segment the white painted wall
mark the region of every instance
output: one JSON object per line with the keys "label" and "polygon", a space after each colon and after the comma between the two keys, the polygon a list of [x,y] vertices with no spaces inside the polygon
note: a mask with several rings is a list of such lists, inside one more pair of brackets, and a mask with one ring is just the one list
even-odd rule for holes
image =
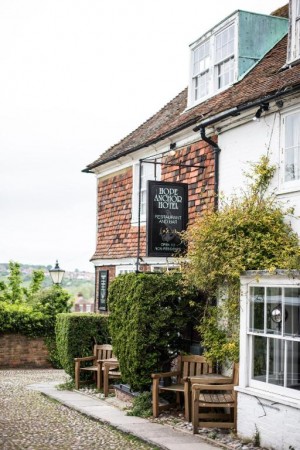
{"label": "white painted wall", "polygon": [[[289,192],[283,191],[280,185],[280,150],[281,146],[280,135],[280,129],[281,115],[286,110],[281,110],[263,117],[258,121],[250,120],[246,123],[221,133],[220,132],[218,144],[221,149],[220,156],[219,183],[220,193],[227,197],[234,193],[239,193],[241,189],[245,189],[247,180],[243,174],[246,170],[248,172],[250,167],[249,162],[257,162],[262,155],[266,154],[270,155],[271,163],[276,165],[277,169],[272,183],[270,188],[275,189],[279,197],[286,206],[293,206],[295,209],[295,216],[300,216],[300,190],[293,192]],[[289,218],[286,220],[291,220],[293,228],[300,236],[300,220],[295,218]]]}
{"label": "white painted wall", "polygon": [[260,446],[280,450],[288,450],[293,447],[296,450],[300,450],[300,410],[289,406],[255,396],[249,395],[239,392],[238,395],[238,404],[237,425],[238,435],[252,440],[257,428],[260,438]]}

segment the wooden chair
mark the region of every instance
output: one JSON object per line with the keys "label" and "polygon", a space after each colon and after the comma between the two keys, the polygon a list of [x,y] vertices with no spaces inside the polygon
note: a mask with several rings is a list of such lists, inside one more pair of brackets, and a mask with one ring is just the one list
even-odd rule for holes
{"label": "wooden chair", "polygon": [[[108,344],[104,344],[100,345],[94,345],[93,355],[74,359],[75,363],[75,388],[79,390],[80,382],[80,371],[93,373],[96,378],[97,389],[101,389],[102,385],[103,375],[104,368],[102,364],[97,361],[102,362],[113,357],[113,353],[112,346]],[[86,365],[82,366],[82,363],[87,363],[87,362],[91,364],[87,366]]]}
{"label": "wooden chair", "polygon": [[119,369],[119,364],[116,358],[114,362],[112,357],[110,361],[104,361],[103,364],[103,381],[104,379],[103,386],[103,392],[105,397],[107,397],[108,396],[110,391],[112,390],[109,382],[113,379],[120,379],[121,377],[121,373]]}
{"label": "wooden chair", "polygon": [[[180,393],[184,393],[184,400],[185,416],[186,420],[190,421],[191,411],[190,405],[191,403],[191,393],[189,377],[213,372],[212,371],[212,367],[210,363],[208,363],[205,357],[196,355],[187,355],[183,356],[179,355],[177,359],[177,370],[175,371],[160,373],[155,373],[151,375],[153,380],[152,395],[153,416],[157,418],[161,411],[170,407],[170,404],[166,405],[159,405],[159,394],[162,392],[174,392],[176,395],[176,404],[180,404]],[[168,378],[170,377],[176,377],[176,381],[169,386],[164,386],[160,385],[160,379]]]}
{"label": "wooden chair", "polygon": [[[234,387],[238,385],[239,369],[238,363],[233,365],[232,384],[211,384],[207,385],[203,384],[192,384],[192,399],[193,409],[192,413],[193,433],[198,434],[198,427],[217,428],[232,428],[236,429],[236,423],[237,401],[236,393]],[[223,410],[229,408],[229,412]]]}

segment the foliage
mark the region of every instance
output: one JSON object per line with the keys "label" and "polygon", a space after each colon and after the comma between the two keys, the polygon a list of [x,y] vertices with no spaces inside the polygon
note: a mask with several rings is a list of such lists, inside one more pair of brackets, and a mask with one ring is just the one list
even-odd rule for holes
{"label": "foliage", "polygon": [[31,301],[33,296],[41,289],[42,283],[44,279],[44,275],[43,271],[39,270],[33,271],[31,281],[29,287],[27,288],[22,285],[23,281],[21,275],[20,264],[16,262],[10,261],[9,264],[9,274],[8,279],[6,284],[3,280],[0,284],[0,301],[5,301],[12,304],[17,304],[26,303]]}
{"label": "foliage", "polygon": [[122,378],[125,382],[130,384],[132,389],[139,390],[147,389],[151,381],[151,372],[164,370],[177,353],[181,349],[182,341],[181,333],[192,316],[194,309],[189,306],[189,300],[195,299],[195,294],[183,291],[178,274],[144,274],[127,274],[115,278],[110,285],[108,300],[110,312],[109,321],[109,329],[115,354],[119,359]]}
{"label": "foliage", "polygon": [[[202,336],[204,345],[210,358],[221,361],[227,358],[238,359],[239,285],[240,274],[246,270],[256,270],[295,269],[299,268],[300,254],[298,237],[287,220],[287,215],[293,213],[292,209],[284,209],[276,197],[274,192],[267,193],[270,183],[276,167],[270,165],[268,157],[263,156],[257,164],[252,165],[251,171],[245,176],[249,179],[247,189],[240,196],[234,195],[228,200],[222,202],[219,211],[210,211],[196,221],[194,225],[189,228],[185,235],[188,246],[187,258],[189,262],[185,271],[185,276],[187,281],[206,293],[208,297],[207,307],[199,329]],[[217,308],[212,306],[217,298],[222,299]]]}
{"label": "foliage", "polygon": [[133,404],[131,410],[127,412],[128,417],[129,416],[134,416],[146,418],[152,416],[152,397],[150,392],[144,392],[139,395],[133,399]]}
{"label": "foliage", "polygon": [[22,304],[12,304],[4,302],[0,302],[0,333],[18,333],[33,337],[36,337],[45,335],[45,329],[48,329],[47,325],[47,321],[44,315],[40,312],[34,310],[31,306]]}
{"label": "foliage", "polygon": [[51,362],[55,367],[59,367],[55,341],[55,328],[56,314],[64,312],[69,312],[71,307],[70,296],[67,291],[56,285],[44,290],[41,288],[44,277],[44,273],[39,270],[33,271],[31,280],[28,287],[24,287],[21,275],[20,264],[13,262],[9,262],[9,274],[7,282],[0,282],[0,333],[18,333],[34,337],[43,336],[49,352],[49,358]]}
{"label": "foliage", "polygon": [[71,313],[71,314],[62,313],[57,316],[55,332],[56,336],[56,341],[59,361],[64,370],[74,379],[74,358],[88,356],[92,355],[93,348],[94,344],[108,343],[109,339],[108,332],[107,316],[96,314]]}

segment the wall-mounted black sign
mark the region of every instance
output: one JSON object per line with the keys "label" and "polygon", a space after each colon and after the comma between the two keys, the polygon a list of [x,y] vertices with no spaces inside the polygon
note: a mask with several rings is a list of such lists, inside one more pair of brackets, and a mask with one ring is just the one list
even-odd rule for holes
{"label": "wall-mounted black sign", "polygon": [[183,245],[180,238],[179,233],[186,229],[188,218],[188,185],[184,183],[179,183],[152,181],[148,181],[148,203],[147,226],[147,256],[165,257],[170,256],[182,251]]}
{"label": "wall-mounted black sign", "polygon": [[108,278],[109,274],[108,270],[100,270],[99,272],[98,287],[99,285],[98,305],[98,309],[101,310],[107,310],[107,302],[108,282]]}

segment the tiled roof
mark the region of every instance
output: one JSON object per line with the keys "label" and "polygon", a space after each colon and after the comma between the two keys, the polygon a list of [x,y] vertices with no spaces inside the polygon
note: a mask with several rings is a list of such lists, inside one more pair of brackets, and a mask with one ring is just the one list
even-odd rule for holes
{"label": "tiled roof", "polygon": [[157,113],[121,141],[107,150],[94,162],[87,166],[87,171],[101,165],[156,142],[170,136],[178,131],[210,117],[236,107],[240,107],[254,101],[279,92],[287,92],[290,88],[300,85],[300,63],[283,70],[282,69],[286,62],[287,44],[287,37],[285,37],[240,81],[236,83],[225,91],[213,97],[190,109],[185,111],[187,103],[187,88],[180,93]]}

